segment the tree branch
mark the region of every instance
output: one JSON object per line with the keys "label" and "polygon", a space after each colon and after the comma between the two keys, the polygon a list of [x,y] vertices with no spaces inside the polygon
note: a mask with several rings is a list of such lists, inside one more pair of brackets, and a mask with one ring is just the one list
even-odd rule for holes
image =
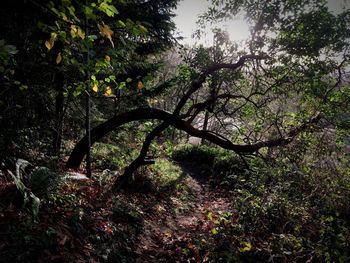
{"label": "tree branch", "polygon": [[[209,141],[225,149],[231,150],[240,153],[249,153],[254,152],[264,147],[273,147],[290,143],[294,137],[304,130],[310,125],[318,122],[323,115],[319,114],[308,122],[290,131],[287,137],[283,138],[278,138],[253,144],[237,145],[210,132],[196,129],[187,122],[179,118],[168,112],[153,108],[140,108],[116,116],[92,129],[91,132],[91,145],[121,125],[134,121],[150,119],[155,119],[162,120],[165,122],[157,127],[155,132],[148,137],[153,139],[160,132],[170,125],[171,125],[186,132],[192,136],[201,138]],[[66,166],[69,168],[78,168],[80,165],[88,149],[88,143],[87,138],[85,135],[76,145],[70,156]],[[142,155],[145,155],[143,150]]]}

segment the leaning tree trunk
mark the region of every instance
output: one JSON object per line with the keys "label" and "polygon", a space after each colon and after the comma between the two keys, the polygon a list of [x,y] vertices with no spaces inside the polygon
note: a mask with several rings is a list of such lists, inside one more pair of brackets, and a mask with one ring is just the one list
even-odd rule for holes
{"label": "leaning tree trunk", "polygon": [[[196,80],[192,81],[191,86],[180,100],[172,114],[158,109],[147,108],[137,109],[117,116],[99,125],[91,130],[91,145],[96,141],[114,129],[126,123],[138,120],[153,119],[163,120],[164,122],[153,130],[146,138],[140,153],[138,157],[125,169],[125,173],[118,179],[121,183],[126,182],[131,178],[134,171],[144,163],[149,147],[153,139],[161,132],[171,125],[178,129],[183,130],[189,134],[209,141],[223,148],[235,151],[239,153],[246,152],[253,152],[263,147],[271,147],[288,143],[293,139],[291,138],[302,130],[306,124],[298,128],[291,131],[286,138],[279,138],[247,145],[237,145],[221,136],[217,136],[209,131],[203,130],[201,131],[190,125],[190,121],[182,120],[189,116],[182,116],[179,118],[180,112],[187,102],[191,95],[195,93],[199,89],[205,81],[208,75],[212,74],[218,70],[226,68],[227,69],[235,70],[241,67],[247,59],[265,59],[269,57],[262,55],[245,55],[240,58],[237,63],[231,64],[221,63],[210,66],[200,74]],[[85,136],[75,147],[67,163],[67,167],[74,168],[78,168],[89,148],[88,138]]]}
{"label": "leaning tree trunk", "polygon": [[[307,122],[302,125],[291,130],[285,137],[281,137],[265,141],[261,141],[254,144],[246,144],[244,145],[234,144],[229,140],[208,131],[204,131],[196,129],[187,122],[177,117],[172,114],[158,109],[150,108],[142,108],[134,110],[116,116],[105,122],[97,126],[91,130],[91,145],[118,127],[122,125],[133,121],[151,119],[163,120],[167,125],[171,125],[178,129],[182,130],[193,136],[205,139],[225,149],[234,151],[238,153],[252,153],[264,147],[273,147],[287,144],[291,142],[295,136],[306,129],[312,124],[317,123],[322,118],[322,114],[319,114],[312,118]],[[76,145],[71,154],[66,165],[69,168],[79,168],[82,161],[88,150],[88,143],[87,138],[85,135]],[[149,138],[153,136],[152,134]]]}
{"label": "leaning tree trunk", "polygon": [[169,127],[169,123],[165,122],[163,122],[163,123],[159,125],[150,132],[146,137],[141,150],[138,157],[127,167],[126,167],[124,172],[122,176],[119,177],[115,184],[115,187],[121,188],[125,186],[126,185],[131,183],[132,176],[135,171],[140,167],[146,163],[145,159],[149,150],[149,148],[153,140],[163,131],[167,128]]}

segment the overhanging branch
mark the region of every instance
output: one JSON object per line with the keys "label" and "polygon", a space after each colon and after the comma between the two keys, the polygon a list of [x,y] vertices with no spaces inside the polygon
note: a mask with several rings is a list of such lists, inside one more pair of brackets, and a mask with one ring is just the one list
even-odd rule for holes
{"label": "overhanging branch", "polygon": [[[321,114],[319,114],[308,122],[290,131],[287,137],[283,138],[278,138],[266,141],[262,141],[254,144],[249,144],[243,145],[235,144],[208,131],[204,131],[196,129],[187,122],[179,118],[168,112],[153,108],[140,108],[116,116],[92,129],[91,132],[91,145],[121,125],[134,121],[153,119],[162,120],[168,124],[186,132],[192,136],[201,138],[209,141],[225,149],[231,150],[240,153],[251,153],[265,147],[273,147],[286,144],[292,141],[293,138],[302,131],[306,129],[310,125],[319,121],[321,117]],[[86,135],[77,143],[67,163],[67,168],[78,168],[88,150],[88,143]]]}

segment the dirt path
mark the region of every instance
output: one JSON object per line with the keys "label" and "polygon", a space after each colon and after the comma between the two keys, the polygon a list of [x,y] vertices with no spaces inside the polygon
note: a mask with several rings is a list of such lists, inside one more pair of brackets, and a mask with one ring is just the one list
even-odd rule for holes
{"label": "dirt path", "polygon": [[[192,260],[188,262],[205,262],[206,255],[203,251],[199,251],[199,247],[203,247],[211,242],[216,233],[215,229],[221,216],[231,212],[230,201],[224,193],[218,189],[212,189],[208,183],[208,179],[204,177],[195,169],[187,167],[182,169],[187,175],[185,182],[191,192],[190,198],[184,200],[181,196],[170,197],[168,203],[158,204],[156,208],[158,215],[149,218],[144,221],[144,231],[140,239],[139,245],[136,252],[139,256],[138,262],[185,262]],[[154,220],[158,216],[159,220]]]}

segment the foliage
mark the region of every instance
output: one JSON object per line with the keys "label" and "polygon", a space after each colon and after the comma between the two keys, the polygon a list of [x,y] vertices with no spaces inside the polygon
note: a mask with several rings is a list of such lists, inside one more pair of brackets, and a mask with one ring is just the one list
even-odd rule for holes
{"label": "foliage", "polygon": [[[100,0],[85,1],[55,0],[48,2],[33,0],[4,1],[0,14],[0,31],[4,34],[0,40],[0,160],[1,164],[0,183],[0,235],[7,237],[0,241],[0,253],[6,261],[109,262],[158,261],[201,262],[350,262],[350,221],[349,116],[350,102],[349,77],[350,9],[331,12],[326,1],[276,0],[267,1],[235,0],[212,0],[209,9],[199,20],[200,26],[243,15],[249,25],[251,34],[247,42],[233,43],[224,31],[214,28],[213,46],[175,47],[166,53],[161,53],[175,45],[173,11],[178,1]],[[90,102],[93,178],[77,182],[58,181],[68,154],[74,149],[82,160],[90,146],[85,135],[87,102]],[[135,179],[135,187],[117,191],[110,185],[124,176],[119,174],[126,165],[125,174]],[[26,158],[38,168],[32,169],[25,160],[10,168],[3,165],[3,160]],[[188,139],[186,132],[202,139],[200,146],[183,145]],[[19,209],[20,205],[30,203],[30,209]],[[41,223],[32,223],[32,217]]]}
{"label": "foliage", "polygon": [[234,187],[236,183],[245,181],[245,177],[249,177],[249,167],[237,156],[227,151],[223,150],[219,148],[215,148],[204,145],[180,145],[173,151],[172,158],[176,161],[184,163],[191,159],[190,163],[195,163],[199,167],[201,171],[205,176],[209,177],[213,184],[217,184],[224,186]]}
{"label": "foliage", "polygon": [[56,174],[47,168],[45,167],[40,167],[36,169],[35,169],[30,176],[30,187],[34,194],[39,197],[47,197],[50,193],[54,191],[57,186],[58,182],[57,174]]}
{"label": "foliage", "polygon": [[[56,189],[58,180],[56,174],[49,169],[45,167],[39,167],[28,173],[26,170],[26,168],[32,165],[27,161],[22,159],[18,159],[15,166],[16,170],[14,173],[7,168],[7,173],[9,173],[11,177],[23,199],[21,203],[22,203],[22,209],[27,208],[28,204],[30,207],[34,222],[38,220],[39,211],[42,198],[47,197]],[[4,206],[9,205],[5,203]]]}
{"label": "foliage", "polygon": [[180,145],[178,146],[177,146],[173,153],[171,157],[176,161],[184,161],[189,160],[190,157],[193,162],[200,164],[207,165],[209,166],[207,167],[211,167],[214,163],[216,157],[221,155],[221,156],[225,155],[226,152],[222,150],[219,148],[215,148],[204,145],[195,146],[191,145]]}
{"label": "foliage", "polygon": [[125,154],[120,147],[111,144],[103,143],[96,143],[93,148],[92,150],[93,160],[97,169],[104,169],[119,170],[121,166],[122,167],[125,166],[126,161],[130,159],[130,157],[126,157],[124,156]]}
{"label": "foliage", "polygon": [[151,170],[153,179],[157,185],[161,188],[168,187],[172,185],[177,182],[181,181],[182,172],[180,168],[169,161],[165,159],[166,160],[161,160],[157,161],[155,165],[151,167]]}

